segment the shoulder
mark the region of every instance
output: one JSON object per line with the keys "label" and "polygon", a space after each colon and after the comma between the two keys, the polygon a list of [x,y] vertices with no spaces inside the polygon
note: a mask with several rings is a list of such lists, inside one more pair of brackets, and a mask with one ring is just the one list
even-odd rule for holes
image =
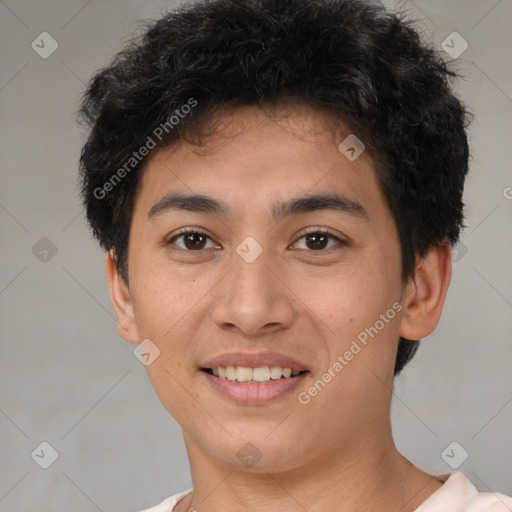
{"label": "shoulder", "polygon": [[510,512],[512,509],[512,498],[500,493],[489,493],[479,492],[466,476],[459,472],[455,472],[449,476],[442,487],[428,498],[415,512]]}
{"label": "shoulder", "polygon": [[191,492],[192,492],[192,489],[176,494],[164,500],[164,501],[157,505],[148,509],[146,509],[140,512],[172,512],[172,511],[177,503]]}

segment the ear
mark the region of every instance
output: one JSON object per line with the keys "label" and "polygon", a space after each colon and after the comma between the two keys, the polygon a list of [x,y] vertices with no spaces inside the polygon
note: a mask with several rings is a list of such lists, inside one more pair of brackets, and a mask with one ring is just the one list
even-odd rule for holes
{"label": "ear", "polygon": [[405,339],[418,340],[432,333],[438,324],[451,278],[452,269],[451,254],[451,247],[449,241],[445,239],[442,245],[432,248],[425,257],[419,260],[416,266],[415,275],[410,280],[405,289],[402,302],[404,310],[399,329],[399,335]]}
{"label": "ear", "polygon": [[121,337],[127,342],[137,344],[140,342],[135,318],[131,296],[127,285],[119,272],[118,266],[112,249],[107,253],[106,262],[106,274],[111,300],[118,322],[118,331]]}

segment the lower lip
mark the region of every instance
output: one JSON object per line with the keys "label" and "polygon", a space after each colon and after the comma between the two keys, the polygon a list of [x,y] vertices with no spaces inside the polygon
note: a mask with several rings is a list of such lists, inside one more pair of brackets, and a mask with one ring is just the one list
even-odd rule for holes
{"label": "lower lip", "polygon": [[202,375],[211,385],[218,392],[236,402],[245,405],[256,405],[265,404],[275,400],[289,393],[300,384],[309,372],[305,372],[295,377],[275,379],[260,383],[248,383],[232,381],[209,374],[205,371],[201,371]]}

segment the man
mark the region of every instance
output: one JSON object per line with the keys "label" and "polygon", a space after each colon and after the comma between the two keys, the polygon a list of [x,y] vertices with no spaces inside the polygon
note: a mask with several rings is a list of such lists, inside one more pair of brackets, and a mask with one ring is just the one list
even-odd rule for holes
{"label": "man", "polygon": [[438,324],[451,275],[451,250],[463,225],[463,187],[468,168],[467,112],[450,88],[451,71],[410,25],[376,3],[354,0],[216,0],[191,4],[160,19],[95,75],[84,97],[81,113],[92,129],[81,156],[82,188],[88,219],[107,256],[107,279],[122,338],[144,348],[149,378],[163,405],[182,427],[194,488],[170,498],[150,511],[321,510],[365,511],[510,510],[512,501],[504,495],[480,495],[463,474],[429,475],[398,453],[391,434],[390,407],[393,378],[415,354],[419,340],[432,332]]}

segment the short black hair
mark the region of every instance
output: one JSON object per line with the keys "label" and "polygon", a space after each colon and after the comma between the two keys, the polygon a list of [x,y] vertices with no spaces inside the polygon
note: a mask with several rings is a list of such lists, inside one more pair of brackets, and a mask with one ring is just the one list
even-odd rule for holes
{"label": "short black hair", "polygon": [[[403,284],[413,275],[417,259],[425,256],[429,249],[449,241],[454,246],[464,225],[462,196],[469,158],[466,130],[471,116],[452,90],[452,79],[458,76],[444,61],[431,43],[423,42],[416,27],[401,14],[388,12],[381,2],[358,0],[206,0],[189,2],[144,26],[144,32],[132,38],[107,66],[94,74],[83,96],[78,120],[91,130],[80,156],[81,189],[87,217],[93,232],[105,250],[113,249],[122,278],[128,283],[127,252],[134,200],[142,169],[148,161],[147,147],[164,147],[198,132],[222,106],[263,105],[302,102],[319,110],[333,113],[361,139],[377,164],[377,175],[396,224],[401,248]],[[394,374],[398,374],[417,350],[419,341],[400,338]]]}

